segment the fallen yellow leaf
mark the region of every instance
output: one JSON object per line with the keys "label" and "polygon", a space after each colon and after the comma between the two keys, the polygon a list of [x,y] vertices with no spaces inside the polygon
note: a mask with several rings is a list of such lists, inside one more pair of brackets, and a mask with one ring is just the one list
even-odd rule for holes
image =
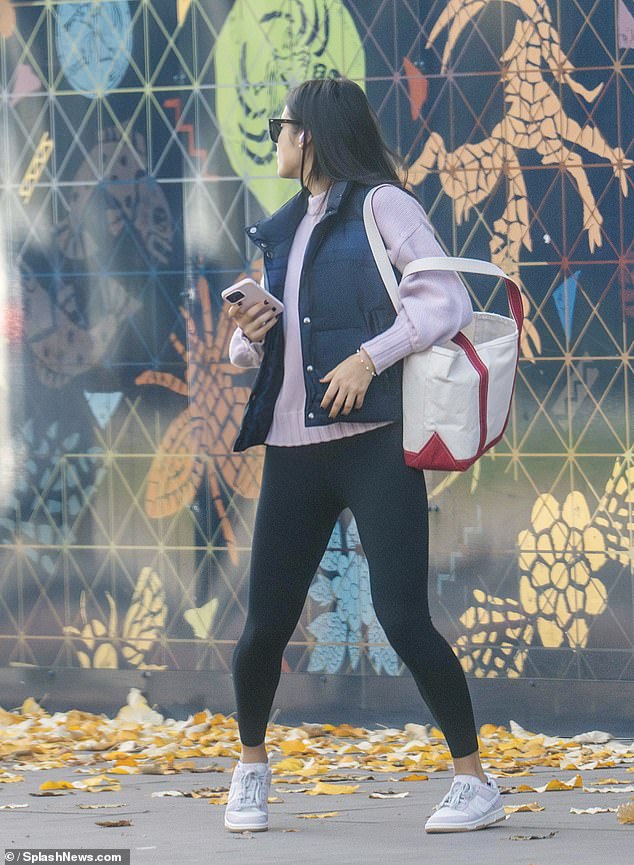
{"label": "fallen yellow leaf", "polygon": [[634,824],[634,798],[628,802],[619,805],[617,811],[617,821],[624,824]]}
{"label": "fallen yellow leaf", "polygon": [[173,766],[175,770],[180,772],[189,771],[196,769],[196,764],[191,760],[185,760],[181,762],[175,762]]}
{"label": "fallen yellow leaf", "polygon": [[349,785],[329,784],[325,782],[317,781],[313,789],[306,792],[306,795],[329,795],[352,794],[357,791],[360,785]]}
{"label": "fallen yellow leaf", "polygon": [[120,720],[124,729],[134,730],[136,725],[150,726],[162,724],[164,720],[163,716],[151,709],[148,704],[145,698],[137,688],[131,688],[128,694],[126,706],[121,708],[116,718]]}
{"label": "fallen yellow leaf", "polygon": [[290,757],[277,762],[273,767],[274,774],[297,773],[303,770],[304,766],[304,761],[297,758]]}
{"label": "fallen yellow leaf", "polygon": [[327,812],[307,814],[301,814],[296,816],[301,819],[323,819],[338,816],[340,812]]}
{"label": "fallen yellow leaf", "polygon": [[578,774],[567,782],[553,779],[546,784],[540,787],[534,787],[527,785],[518,785],[515,792],[536,792],[541,793],[553,791],[561,791],[570,790],[583,787],[582,776]]}
{"label": "fallen yellow leaf", "polygon": [[73,784],[74,789],[81,789],[87,792],[96,793],[100,792],[117,791],[121,791],[121,785],[119,781],[109,778],[105,775],[100,775],[89,778],[84,781],[78,781]]}
{"label": "fallen yellow leaf", "polygon": [[336,727],[329,725],[325,725],[323,729],[328,729],[330,735],[340,738],[365,738],[367,735],[367,730],[360,728],[355,728],[347,724],[343,724]]}
{"label": "fallen yellow leaf", "polygon": [[353,781],[374,780],[374,775],[362,775],[364,776],[336,773],[328,773],[328,776],[323,780],[329,783],[332,782]]}
{"label": "fallen yellow leaf", "polygon": [[208,799],[208,804],[221,805],[226,805],[228,802],[228,792],[223,794],[218,794],[218,796],[210,799]]}
{"label": "fallen yellow leaf", "polygon": [[71,782],[65,781],[46,781],[41,784],[39,788],[41,791],[52,790],[75,789],[75,784]]}
{"label": "fallen yellow leaf", "polygon": [[367,760],[364,765],[373,771],[378,772],[388,772],[392,773],[402,771],[402,766],[395,763],[391,763]]}
{"label": "fallen yellow leaf", "polygon": [[279,747],[282,752],[287,755],[300,754],[304,754],[312,751],[312,745],[310,742],[306,742],[299,740],[290,740],[286,741],[281,741]]}
{"label": "fallen yellow leaf", "polygon": [[523,777],[528,776],[532,776],[534,773],[528,770],[518,767],[516,770],[510,769],[506,771],[500,771],[493,773],[494,777],[499,778]]}
{"label": "fallen yellow leaf", "polygon": [[[79,787],[87,788],[100,786],[108,783],[112,783],[112,779],[111,779],[106,775],[95,775],[95,776],[88,778],[84,781],[75,782],[74,786]],[[119,784],[118,780],[116,783]]]}
{"label": "fallen yellow leaf", "polygon": [[506,814],[509,814],[523,812],[539,812],[545,810],[544,806],[541,806],[538,802],[534,802],[515,806],[504,806],[504,810]]}
{"label": "fallen yellow leaf", "polygon": [[37,702],[33,698],[29,697],[22,703],[21,714],[24,715],[44,715],[46,714]]}
{"label": "fallen yellow leaf", "polygon": [[329,773],[329,765],[318,765],[316,764],[309,767],[304,768],[300,774],[302,778],[307,779],[313,778],[317,775],[325,775]]}
{"label": "fallen yellow leaf", "polygon": [[141,774],[150,775],[167,775],[176,774],[176,771],[170,761],[150,761],[140,765],[137,771]]}
{"label": "fallen yellow leaf", "polygon": [[506,733],[506,729],[492,724],[483,724],[480,729],[480,736],[483,738],[489,738],[493,736],[498,734],[498,732],[502,732]]}
{"label": "fallen yellow leaf", "polygon": [[108,754],[108,759],[114,761],[120,765],[127,765],[134,766],[138,765],[140,759],[137,755],[130,754],[124,751],[115,751]]}

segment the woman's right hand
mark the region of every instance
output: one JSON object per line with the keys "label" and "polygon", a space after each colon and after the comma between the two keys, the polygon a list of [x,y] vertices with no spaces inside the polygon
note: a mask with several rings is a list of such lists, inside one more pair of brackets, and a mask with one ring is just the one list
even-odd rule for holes
{"label": "woman's right hand", "polygon": [[251,306],[243,311],[236,303],[230,306],[228,312],[229,317],[233,320],[251,342],[259,342],[263,341],[268,331],[276,324],[278,316],[272,313],[269,305],[263,302],[259,302]]}

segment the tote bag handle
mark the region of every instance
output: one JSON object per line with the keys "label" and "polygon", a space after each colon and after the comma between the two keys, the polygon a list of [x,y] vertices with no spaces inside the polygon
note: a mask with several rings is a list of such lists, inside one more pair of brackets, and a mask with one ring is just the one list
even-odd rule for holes
{"label": "tote bag handle", "polygon": [[[503,270],[493,263],[482,260],[469,258],[437,256],[416,259],[409,262],[402,272],[402,279],[414,272],[427,271],[451,271],[459,273],[470,273],[487,275],[504,279],[510,312],[517,325],[519,341],[523,323],[523,307],[520,290],[514,281],[505,274]],[[399,295],[397,279],[375,219],[372,203],[375,192],[382,187],[378,186],[370,190],[365,199],[363,207],[363,215],[366,232],[374,259],[397,314],[402,306]]]}
{"label": "tote bag handle", "polygon": [[[524,315],[521,294],[517,284],[496,265],[483,260],[458,257],[434,256],[412,260],[407,264],[402,273],[402,279],[414,272],[431,271],[450,271],[458,273],[472,273],[493,276],[504,280],[510,312],[517,327],[517,357],[519,357],[521,336]],[[396,312],[402,308],[396,275],[376,223],[372,203],[374,195],[381,185],[370,190],[364,201],[363,214],[366,233],[375,262]],[[479,452],[484,450],[488,438],[487,415],[489,392],[489,369],[478,353],[476,347],[463,332],[458,332],[452,339],[464,352],[479,378]]]}

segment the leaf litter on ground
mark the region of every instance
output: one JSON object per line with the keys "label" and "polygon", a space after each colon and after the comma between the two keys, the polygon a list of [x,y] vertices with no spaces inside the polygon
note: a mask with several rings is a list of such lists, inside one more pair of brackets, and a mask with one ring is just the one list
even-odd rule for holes
{"label": "leaf litter on ground", "polygon": [[[149,706],[139,690],[132,688],[124,705],[113,718],[76,709],[50,714],[30,697],[15,711],[0,710],[0,783],[21,784],[27,772],[61,770],[87,777],[83,780],[49,780],[40,785],[38,796],[121,790],[128,776],[141,775],[173,776],[194,773],[232,771],[214,760],[228,758],[234,763],[241,754],[236,718],[202,710],[184,720],[166,718]],[[451,756],[441,731],[432,725],[406,724],[403,729],[385,728],[370,730],[348,724],[305,723],[292,727],[270,723],[267,742],[270,752],[276,793],[289,792],[311,795],[348,795],[356,793],[364,780],[424,782],[433,774],[451,769]],[[509,726],[483,724],[478,734],[483,767],[498,779],[509,780],[533,775],[535,771],[576,772],[567,782],[553,777],[543,786],[499,784],[503,793],[573,791],[617,794],[633,792],[634,786],[611,776],[600,779],[594,787],[585,787],[580,772],[601,769],[634,771],[634,746],[595,729],[569,738],[530,732],[511,719]],[[210,787],[192,791],[173,789],[153,792],[153,796],[203,798],[216,805],[226,802],[227,787]],[[633,823],[634,800],[618,807],[619,823]],[[391,790],[376,790],[373,798],[405,798]],[[603,813],[596,809],[577,809],[579,813]],[[537,809],[520,805],[515,811]]]}

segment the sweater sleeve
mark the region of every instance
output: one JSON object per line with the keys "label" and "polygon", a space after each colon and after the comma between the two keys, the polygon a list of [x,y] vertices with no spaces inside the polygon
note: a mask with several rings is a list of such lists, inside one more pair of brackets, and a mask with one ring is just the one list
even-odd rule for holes
{"label": "sweater sleeve", "polygon": [[[400,281],[399,296],[403,305],[391,327],[362,344],[379,374],[388,367],[412,352],[421,351],[450,339],[471,321],[473,315],[472,306],[467,290],[458,275],[450,271],[427,271],[413,273]],[[396,186],[385,186],[374,193],[373,204],[376,222],[392,264],[401,272],[409,262],[415,259],[433,256],[446,256],[436,237],[423,207],[411,196]]]}
{"label": "sweater sleeve", "polygon": [[252,342],[247,338],[238,326],[232,336],[229,347],[229,357],[232,364],[241,368],[255,368],[260,366],[263,354],[263,342]]}

